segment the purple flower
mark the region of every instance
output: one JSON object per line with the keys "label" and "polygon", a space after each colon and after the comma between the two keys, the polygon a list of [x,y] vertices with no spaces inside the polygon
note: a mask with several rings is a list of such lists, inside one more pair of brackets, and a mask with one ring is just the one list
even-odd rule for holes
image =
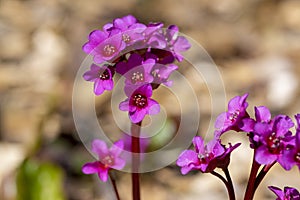
{"label": "purple flower", "polygon": [[125,87],[125,91],[126,95],[128,98],[124,101],[120,103],[119,108],[120,110],[125,111],[129,111],[129,117],[132,122],[135,123],[141,122],[144,118],[146,114],[152,115],[157,114],[160,112],[160,108],[159,103],[149,97],[153,96],[152,95],[152,88],[150,84],[146,84],[138,87],[133,85],[128,85]]}
{"label": "purple flower", "polygon": [[275,193],[277,197],[276,200],[300,200],[300,194],[298,190],[294,188],[290,187],[284,187],[284,188],[283,192],[280,188],[273,186],[269,186],[268,188],[273,192]]}
{"label": "purple flower", "polygon": [[215,138],[206,145],[204,145],[204,140],[200,136],[196,136],[193,140],[193,144],[196,150],[186,150],[181,153],[178,158],[177,163],[178,166],[181,167],[181,172],[184,176],[187,173],[192,170],[199,170],[204,173],[212,172],[216,167],[222,168],[226,168],[228,166],[229,162],[230,153],[236,148],[240,145],[240,143],[235,145],[228,148],[221,144],[221,139]]}
{"label": "purple flower", "polygon": [[170,25],[166,31],[165,37],[167,41],[167,46],[166,50],[167,50],[171,51],[176,59],[180,62],[183,60],[183,55],[182,57],[181,52],[187,51],[191,46],[191,45],[186,38],[182,36],[178,36],[179,30],[177,26],[175,25]]}
{"label": "purple flower", "polygon": [[83,51],[84,51],[89,54],[93,55],[95,63],[101,63],[105,61],[109,61],[115,57],[125,48],[125,44],[123,42],[122,38],[122,34],[118,33],[118,31],[112,31],[109,33],[105,31],[95,30],[89,35],[89,41],[85,44],[83,46]]}
{"label": "purple flower", "polygon": [[95,30],[90,33],[88,38],[89,40],[88,42],[84,44],[82,48],[85,53],[89,54],[102,42],[108,38],[109,34],[109,33],[105,31]]}
{"label": "purple flower", "polygon": [[113,79],[112,78],[114,74],[114,72],[109,66],[105,66],[107,65],[101,67],[94,64],[92,64],[89,71],[88,71],[84,73],[83,78],[87,81],[95,82],[94,83],[94,92],[96,95],[100,95],[101,94],[106,90],[112,90],[114,85]]}
{"label": "purple flower", "polygon": [[285,149],[284,149],[282,165],[284,169],[289,170],[294,166],[297,165],[300,171],[300,114],[297,114],[295,117],[297,122],[297,126],[295,138],[294,144]]}
{"label": "purple flower", "polygon": [[135,53],[131,54],[127,62],[119,62],[116,66],[116,71],[126,77],[125,83],[128,84],[134,84],[136,85],[141,84],[150,83],[153,81],[153,77],[151,76],[150,72],[152,68],[155,64],[155,60],[153,59],[148,59],[144,61],[142,57],[138,54]]}
{"label": "purple flower", "polygon": [[82,168],[82,172],[85,174],[92,174],[97,173],[100,179],[104,182],[106,182],[108,178],[108,172],[111,168],[121,170],[125,165],[125,161],[119,157],[122,151],[123,151],[124,141],[120,140],[114,143],[110,149],[108,149],[106,143],[101,140],[97,139],[92,142],[92,151],[98,155],[99,160],[95,162],[86,163]]}
{"label": "purple flower", "polygon": [[171,86],[172,85],[172,81],[168,80],[168,79],[172,72],[178,69],[178,66],[174,64],[163,65],[161,64],[157,64],[151,69],[151,73],[154,79],[153,82],[153,84],[158,85],[163,83],[163,84],[167,86]]}
{"label": "purple flower", "polygon": [[260,164],[264,164],[266,165],[271,164],[277,160],[283,167],[284,163],[283,156],[283,151],[291,142],[293,138],[289,129],[294,126],[292,120],[287,116],[282,115],[278,115],[272,120],[268,122],[257,122],[254,127],[255,142],[257,143],[257,147],[255,157],[256,161]]}
{"label": "purple flower", "polygon": [[229,130],[242,131],[241,127],[244,126],[242,120],[246,118],[249,116],[246,110],[248,106],[248,104],[246,101],[248,94],[246,94],[242,96],[237,96],[231,99],[228,104],[228,111],[226,112],[221,113],[217,118],[215,124],[215,128],[217,128],[220,134],[221,134]]}

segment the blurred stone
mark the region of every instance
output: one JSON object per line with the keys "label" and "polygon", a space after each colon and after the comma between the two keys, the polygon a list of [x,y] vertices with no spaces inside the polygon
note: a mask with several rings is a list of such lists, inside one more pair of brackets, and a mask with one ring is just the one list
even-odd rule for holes
{"label": "blurred stone", "polygon": [[8,143],[0,142],[0,154],[2,165],[0,165],[0,189],[4,179],[5,178],[10,174],[13,173],[25,157],[26,152],[25,151],[23,146],[19,144]]}
{"label": "blurred stone", "polygon": [[12,60],[17,60],[23,58],[28,52],[29,45],[30,39],[28,35],[18,32],[8,32],[3,34],[7,35],[4,37],[0,37],[0,46],[3,48],[0,48],[0,55],[1,55],[3,59]]}
{"label": "blurred stone", "polygon": [[260,60],[253,64],[255,71],[260,72],[255,74],[261,81],[265,81],[267,85],[266,91],[267,105],[272,109],[280,109],[284,108],[290,104],[295,97],[299,83],[298,79],[294,72],[292,63],[287,59],[283,57],[277,56],[270,56]]}

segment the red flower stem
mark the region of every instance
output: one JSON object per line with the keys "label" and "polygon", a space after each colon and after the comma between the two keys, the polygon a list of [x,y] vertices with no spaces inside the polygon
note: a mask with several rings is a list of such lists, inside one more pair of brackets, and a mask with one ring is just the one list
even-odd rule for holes
{"label": "red flower stem", "polygon": [[120,197],[117,189],[116,182],[112,174],[111,173],[110,171],[109,174],[109,175],[111,182],[113,186],[114,192],[116,196],[116,199],[119,200],[120,200]]}
{"label": "red flower stem", "polygon": [[141,122],[134,124],[133,122],[131,125],[131,139],[132,163],[132,194],[133,200],[140,200],[140,181],[139,175],[140,155],[140,141],[139,136],[140,138],[141,123],[143,122]]}
{"label": "red flower stem", "polygon": [[261,182],[264,178],[268,172],[274,165],[276,162],[273,162],[273,163],[269,165],[265,165],[264,167],[259,173],[255,181],[254,189],[254,193],[255,191],[258,187]]}
{"label": "red flower stem", "polygon": [[235,200],[235,194],[233,185],[232,180],[228,169],[227,167],[224,169],[223,170],[226,176],[228,184],[227,191],[228,189],[228,193],[230,200]]}
{"label": "red flower stem", "polygon": [[225,185],[226,186],[229,197],[230,200],[235,200],[235,198],[234,191],[232,194],[231,190],[230,185],[226,179],[221,175],[218,173],[214,171],[212,171],[211,174],[215,176],[221,180]]}
{"label": "red flower stem", "polygon": [[261,165],[260,164],[256,162],[255,157],[256,151],[254,151],[253,157],[252,166],[249,179],[244,198],[244,200],[252,200],[254,196],[255,190],[255,184],[256,176]]}

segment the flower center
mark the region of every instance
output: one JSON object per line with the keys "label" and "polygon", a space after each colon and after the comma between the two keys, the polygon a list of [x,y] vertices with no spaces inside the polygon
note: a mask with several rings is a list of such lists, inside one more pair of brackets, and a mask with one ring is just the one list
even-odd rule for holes
{"label": "flower center", "polygon": [[132,73],[132,75],[131,80],[134,85],[136,82],[143,82],[144,81],[144,77],[142,72],[136,72]]}
{"label": "flower center", "polygon": [[154,70],[153,69],[152,73],[151,73],[154,78],[160,78],[160,74],[158,69]]}
{"label": "flower center", "polygon": [[122,40],[127,43],[130,42],[131,39],[129,35],[125,34],[122,35]]}
{"label": "flower center", "polygon": [[203,154],[198,154],[198,157],[200,161],[200,163],[206,164],[209,163],[210,160],[214,157],[212,153],[209,153],[207,152]]}
{"label": "flower center", "polygon": [[238,111],[237,109],[236,111],[230,114],[229,119],[232,123],[233,122],[236,121],[240,113],[239,109]]}
{"label": "flower center", "polygon": [[108,44],[104,46],[103,51],[103,55],[107,57],[109,57],[113,55],[116,51],[116,47],[110,44]]}
{"label": "flower center", "polygon": [[282,147],[281,140],[280,138],[276,137],[276,135],[277,134],[273,133],[267,138],[267,146],[270,152],[270,153],[275,154],[279,154],[282,148],[280,147]]}
{"label": "flower center", "polygon": [[147,106],[147,98],[143,95],[139,94],[135,94],[137,95],[134,95],[133,100],[134,105],[138,107],[139,108],[145,108],[143,107]]}
{"label": "flower center", "polygon": [[114,163],[114,157],[112,155],[108,155],[104,157],[101,161],[106,168],[112,166]]}
{"label": "flower center", "polygon": [[110,78],[110,74],[107,68],[104,72],[99,72],[99,78],[102,80],[109,80]]}

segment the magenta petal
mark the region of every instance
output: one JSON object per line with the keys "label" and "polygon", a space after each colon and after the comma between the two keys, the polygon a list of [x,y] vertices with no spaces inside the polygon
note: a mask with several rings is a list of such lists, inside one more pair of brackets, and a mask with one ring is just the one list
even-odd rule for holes
{"label": "magenta petal", "polygon": [[143,109],[139,110],[134,111],[136,112],[130,113],[129,112],[129,117],[132,122],[135,123],[141,122],[144,118],[147,113],[146,109]]}
{"label": "magenta petal", "polygon": [[98,162],[93,162],[91,163],[86,163],[82,168],[82,172],[85,174],[91,174],[98,173],[99,169],[98,166],[99,166]]}
{"label": "magenta petal", "polygon": [[158,114],[160,111],[160,105],[155,100],[149,99],[148,100],[148,108],[149,106],[148,114],[153,115]]}
{"label": "magenta petal", "polygon": [[240,103],[240,99],[241,97],[239,96],[237,96],[233,98],[229,101],[228,106],[228,110],[229,112],[233,111],[233,112],[238,109],[240,108],[240,104],[239,101]]}
{"label": "magenta petal", "polygon": [[108,35],[105,33],[99,30],[95,30],[91,32],[89,36],[89,40],[94,43],[99,43],[107,38]]}
{"label": "magenta petal", "polygon": [[84,73],[83,76],[84,80],[89,81],[95,81],[98,77],[99,79],[98,73],[96,73],[93,71],[88,71]]}
{"label": "magenta petal", "polygon": [[198,161],[197,153],[191,150],[186,150],[184,151],[180,154],[176,163],[177,165],[181,167],[186,166],[187,166],[192,163],[195,163],[195,165]]}
{"label": "magenta petal", "polygon": [[103,81],[100,79],[96,79],[94,83],[94,93],[97,95],[101,95],[104,91],[103,85]]}
{"label": "magenta petal", "polygon": [[270,154],[268,150],[265,146],[262,146],[258,148],[255,155],[255,159],[259,164],[263,164],[266,165],[271,164],[275,161],[277,160],[277,155],[271,154]]}
{"label": "magenta petal", "polygon": [[104,156],[108,154],[108,149],[106,143],[104,141],[97,139],[95,139],[92,143],[92,151],[98,155],[100,157]]}
{"label": "magenta petal", "polygon": [[137,22],[137,20],[134,16],[130,15],[128,15],[123,17],[122,18],[122,19],[127,25],[131,25]]}
{"label": "magenta petal", "polygon": [[120,140],[118,140],[118,141],[114,143],[110,149],[110,151],[114,156],[115,157],[119,156],[122,151],[123,151],[124,145],[124,141]]}
{"label": "magenta petal", "polygon": [[216,129],[220,129],[224,126],[226,118],[227,117],[226,112],[224,112],[219,115],[218,116],[216,119],[215,123],[215,127]]}
{"label": "magenta petal", "polygon": [[184,166],[181,168],[181,172],[184,176],[185,175],[192,170],[192,167],[190,166]]}
{"label": "magenta petal", "polygon": [[217,157],[221,155],[225,152],[225,150],[224,146],[221,145],[220,140],[214,139],[207,144],[207,149],[208,151],[213,153],[214,157]]}
{"label": "magenta petal", "polygon": [[93,59],[94,59],[95,62],[99,64],[103,63],[105,60],[102,55],[96,54]]}
{"label": "magenta petal", "polygon": [[98,175],[101,181],[102,180],[104,182],[106,182],[108,179],[108,169],[106,168],[104,169],[102,169],[102,170],[98,172]]}
{"label": "magenta petal", "polygon": [[268,134],[271,133],[271,126],[270,128],[269,124],[263,123],[256,123],[254,126],[254,131],[258,134],[263,136]]}
{"label": "magenta petal", "polygon": [[246,132],[252,132],[254,128],[255,124],[255,121],[253,119],[249,118],[244,118],[246,119],[243,119],[239,128],[243,131]]}
{"label": "magenta petal", "polygon": [[176,52],[178,51],[180,52],[188,50],[191,46],[191,45],[185,37],[181,36],[179,36],[174,46],[174,48]]}
{"label": "magenta petal", "polygon": [[114,86],[114,83],[112,79],[108,79],[110,80],[105,80],[102,82],[103,86],[104,89],[107,90],[112,90]]}
{"label": "magenta petal", "polygon": [[127,98],[126,100],[121,102],[119,105],[119,109],[122,111],[129,111],[130,107],[129,105],[129,101]]}
{"label": "magenta petal", "polygon": [[271,114],[268,108],[264,106],[259,106],[261,107],[255,107],[255,116],[257,121],[262,122],[269,122],[271,119]]}
{"label": "magenta petal", "polygon": [[120,170],[123,169],[126,163],[126,161],[120,158],[115,158],[114,165],[111,167],[114,169]]}
{"label": "magenta petal", "polygon": [[202,137],[198,136],[195,136],[192,141],[197,153],[203,153],[204,149],[204,139],[203,141]]}
{"label": "magenta petal", "polygon": [[277,195],[277,198],[278,196],[280,200],[284,200],[285,199],[284,195],[285,196],[283,191],[281,189],[274,186],[269,186],[268,188]]}

